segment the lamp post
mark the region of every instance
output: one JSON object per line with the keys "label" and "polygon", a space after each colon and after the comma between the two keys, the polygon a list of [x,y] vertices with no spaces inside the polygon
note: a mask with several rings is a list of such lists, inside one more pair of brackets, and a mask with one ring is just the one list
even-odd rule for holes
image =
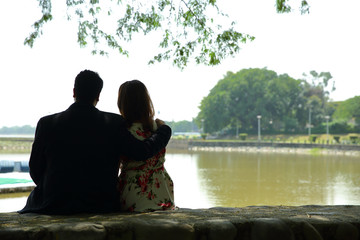
{"label": "lamp post", "polygon": [[329,142],[329,129],[328,122],[330,118],[331,117],[327,115],[326,117],[325,115],[326,123],[326,129],[327,141],[327,145]]}
{"label": "lamp post", "polygon": [[309,127],[308,132],[309,137],[311,134],[311,108],[309,108],[309,122],[308,129]]}
{"label": "lamp post", "polygon": [[[236,136],[235,136],[237,140],[239,137],[238,128],[239,122],[238,124],[239,120],[237,118],[236,121]],[[239,99],[238,97],[235,98],[236,105],[237,107],[237,103]]]}
{"label": "lamp post", "polygon": [[260,123],[261,115],[257,115],[258,123],[258,140],[260,143],[261,139],[261,130]]}
{"label": "lamp post", "polygon": [[240,138],[239,137],[238,128],[238,119],[236,122],[236,139]]}
{"label": "lamp post", "polygon": [[201,119],[202,124],[201,125],[201,133],[204,133],[204,119]]}

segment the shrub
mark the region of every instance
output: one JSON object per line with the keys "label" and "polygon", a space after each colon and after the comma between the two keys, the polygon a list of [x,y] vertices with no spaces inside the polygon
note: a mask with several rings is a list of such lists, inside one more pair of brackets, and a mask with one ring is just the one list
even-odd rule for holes
{"label": "shrub", "polygon": [[201,137],[204,141],[206,139],[207,135],[206,133],[201,133]]}
{"label": "shrub", "polygon": [[315,143],[316,142],[317,136],[316,135],[313,135],[309,136],[309,139],[311,143]]}
{"label": "shrub", "polygon": [[244,140],[245,141],[248,135],[247,133],[241,133],[239,134],[240,140]]}
{"label": "shrub", "polygon": [[332,133],[339,134],[344,133],[348,133],[352,131],[352,129],[350,125],[346,122],[342,121],[344,122],[337,122],[331,123],[329,127],[330,127],[329,131]]}
{"label": "shrub", "polygon": [[357,144],[358,136],[356,135],[351,135],[349,136],[351,143],[355,144],[356,142]]}

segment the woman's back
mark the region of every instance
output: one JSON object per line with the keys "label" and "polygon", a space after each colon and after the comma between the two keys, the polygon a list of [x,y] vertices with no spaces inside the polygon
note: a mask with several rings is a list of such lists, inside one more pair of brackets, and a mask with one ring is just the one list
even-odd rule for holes
{"label": "woman's back", "polygon": [[[119,185],[121,205],[121,209],[124,211],[133,211],[142,212],[147,211],[173,209],[175,208],[174,199],[173,183],[164,166],[165,160],[165,148],[159,152],[159,153],[145,161],[134,161],[125,157],[127,156],[122,157],[121,172],[119,179]],[[144,129],[141,123],[134,123],[130,126],[129,130],[134,136],[140,140],[143,140],[151,136],[151,131]],[[156,125],[154,121],[154,130],[156,129]]]}

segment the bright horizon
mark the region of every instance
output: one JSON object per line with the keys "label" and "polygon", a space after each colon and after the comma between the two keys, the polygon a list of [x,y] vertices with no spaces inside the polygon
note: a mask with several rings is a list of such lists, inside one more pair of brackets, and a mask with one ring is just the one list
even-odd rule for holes
{"label": "bright horizon", "polygon": [[256,36],[255,41],[243,45],[236,57],[226,59],[221,65],[214,67],[191,65],[182,71],[168,63],[158,63],[148,67],[147,62],[156,53],[156,45],[151,42],[153,35],[142,37],[138,35],[130,45],[130,57],[119,56],[112,52],[109,57],[92,56],[90,47],[82,49],[77,45],[76,24],[65,20],[65,2],[53,2],[54,20],[45,26],[43,35],[36,41],[33,49],[23,45],[23,41],[31,30],[31,26],[40,16],[37,0],[3,1],[0,18],[3,35],[0,39],[1,63],[2,71],[0,93],[0,127],[6,127],[28,125],[35,126],[40,117],[65,110],[73,102],[72,91],[75,76],[85,68],[98,72],[104,81],[104,87],[97,106],[100,110],[118,113],[116,102],[118,88],[123,81],[138,79],[145,83],[151,95],[158,117],[167,121],[191,120],[196,117],[199,111],[198,107],[201,101],[224,75],[229,71],[236,72],[246,68],[266,68],[280,74],[286,73],[295,78],[302,78],[302,73],[307,73],[312,70],[331,73],[336,85],[336,91],[330,94],[330,98],[335,101],[341,101],[359,95],[360,83],[357,71],[360,67],[360,33],[357,29],[360,18],[357,11],[360,7],[360,2],[356,0],[344,0],[340,6],[338,1],[330,0],[309,1],[311,14],[301,16],[298,12],[289,14],[276,14],[275,1],[261,0],[228,0],[218,1],[219,7],[238,23],[236,30]]}

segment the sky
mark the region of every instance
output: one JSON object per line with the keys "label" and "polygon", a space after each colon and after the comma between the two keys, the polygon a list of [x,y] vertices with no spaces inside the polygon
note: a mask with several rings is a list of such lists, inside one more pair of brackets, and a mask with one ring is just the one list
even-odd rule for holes
{"label": "sky", "polygon": [[275,0],[218,0],[218,5],[229,17],[237,22],[236,30],[257,37],[253,42],[242,45],[238,54],[223,61],[220,65],[213,67],[191,64],[182,71],[168,62],[159,63],[149,66],[147,63],[156,52],[157,48],[151,36],[137,36],[129,45],[129,58],[111,52],[109,57],[95,56],[91,55],[91,48],[80,48],[77,43],[76,22],[66,20],[65,1],[53,1],[54,20],[45,26],[42,37],[37,39],[33,48],[23,45],[24,40],[31,31],[31,25],[41,16],[37,1],[33,0],[19,0],[17,1],[2,1],[0,11],[0,25],[1,29],[0,44],[1,73],[0,82],[0,128],[27,125],[36,126],[37,121],[43,116],[65,110],[74,102],[72,92],[75,77],[81,70],[88,69],[98,72],[104,81],[104,86],[97,108],[104,111],[119,113],[116,105],[118,88],[124,81],[138,79],[146,84],[155,107],[156,117],[168,121],[192,120],[198,115],[200,102],[228,71],[236,72],[248,68],[266,68],[281,74],[286,73],[295,78],[301,78],[303,73],[313,70],[320,72],[330,72],[335,80],[336,91],[330,94],[330,98],[335,101],[342,101],[360,94],[360,78],[357,73],[360,68],[360,33],[359,29],[360,17],[358,13],[360,1],[356,0],[325,0],[309,1],[311,7],[309,15],[300,15],[298,11],[288,14],[277,14],[275,8]]}

